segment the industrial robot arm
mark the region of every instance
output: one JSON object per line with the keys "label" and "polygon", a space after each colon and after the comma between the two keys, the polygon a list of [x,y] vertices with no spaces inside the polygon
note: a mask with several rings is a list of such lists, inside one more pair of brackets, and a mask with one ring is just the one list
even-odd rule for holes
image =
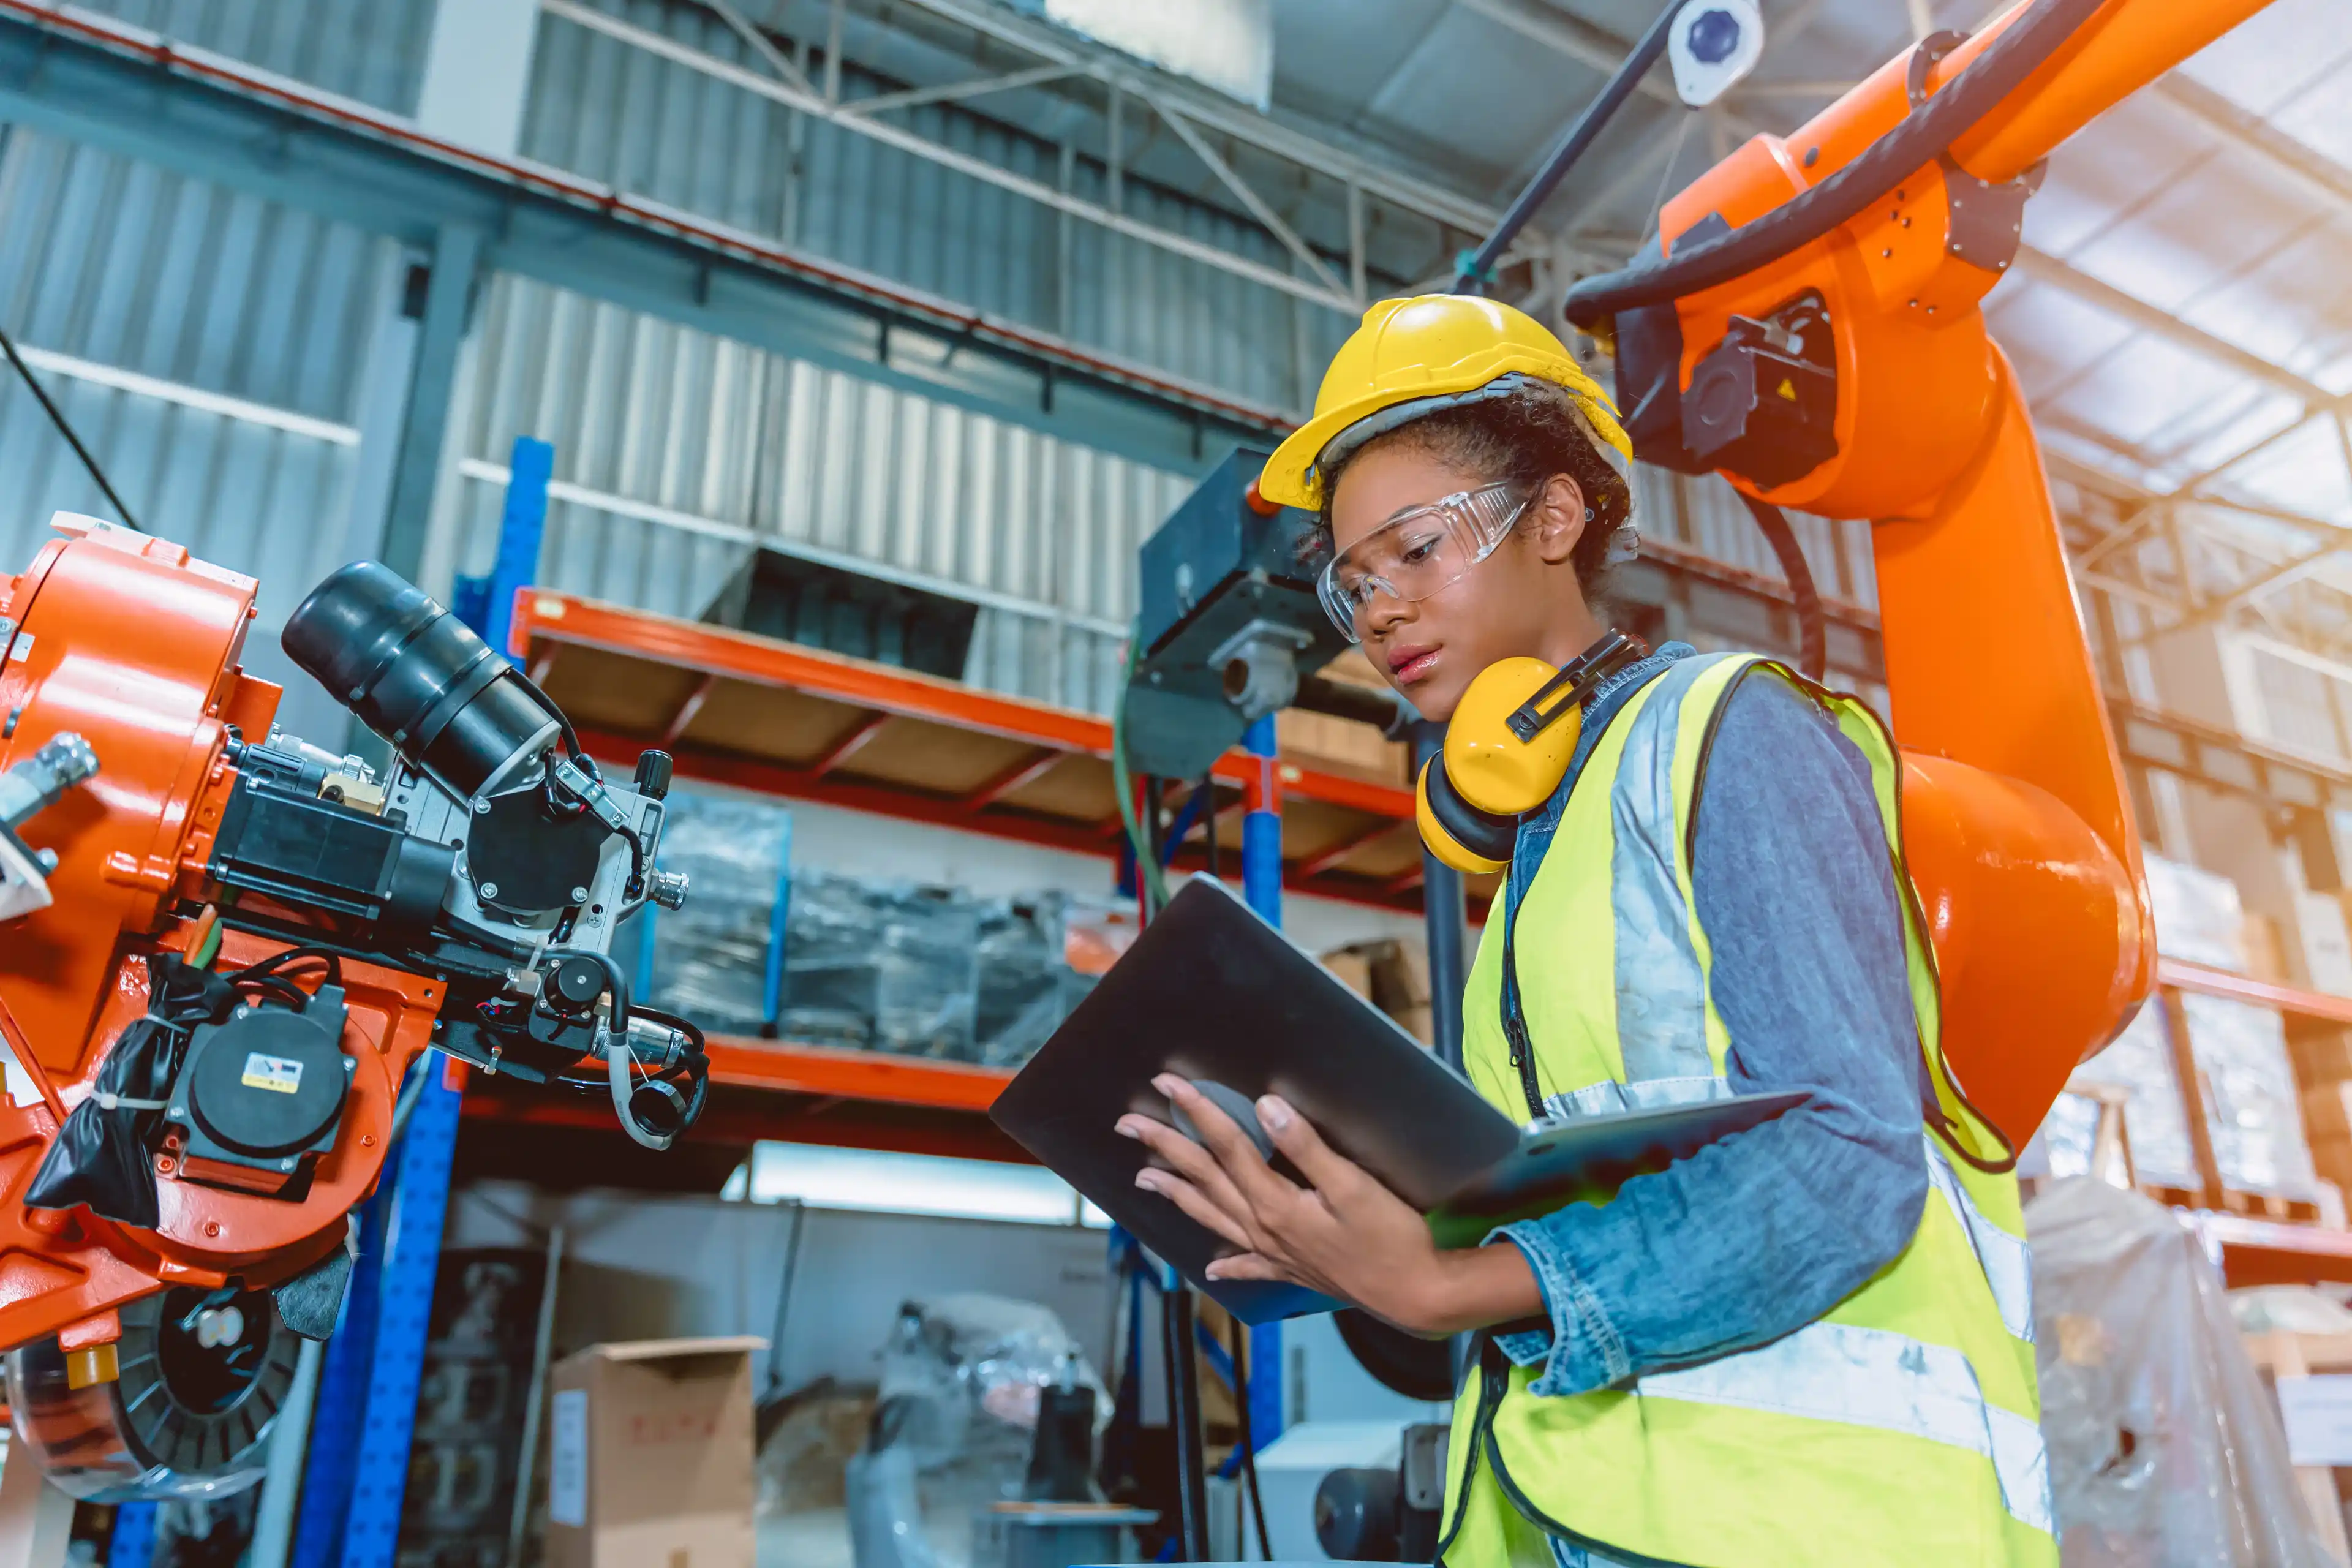
{"label": "industrial robot arm", "polygon": [[279,690],[240,668],[257,585],[163,542],[90,520],[59,517],[60,538],[0,593],[0,1031],[16,1065],[0,1115],[0,1326],[16,1432],[58,1483],[85,1497],[215,1495],[258,1478],[258,1449],[293,1373],[293,1338],[331,1332],[349,1270],[346,1215],[374,1189],[397,1130],[399,1092],[436,1048],[478,1069],[608,1097],[629,1137],[665,1148],[700,1114],[709,1070],[698,1029],[634,1001],[609,949],[617,924],[649,901],[677,908],[685,882],[655,869],[671,770],[665,753],[645,752],[627,784],[603,779],[562,712],[524,676],[439,605],[383,566],[357,563],[330,576],[289,619],[285,649],[392,747],[383,770],[274,727]]}
{"label": "industrial robot arm", "polygon": [[2033,430],[2012,369],[1988,335],[1979,303],[2010,266],[2043,158],[2088,121],[2260,10],[2266,0],[2028,0],[1969,37],[1937,34],[1892,61],[1789,137],[1759,135],[1665,205],[1656,249],[1627,270],[1579,282],[1566,296],[1567,317],[1613,347],[1625,422],[1643,458],[1688,472],[1719,471],[1751,501],[1874,522],[1882,635],[1895,731],[1904,747],[1906,850],[1941,970],[1944,1048],[1970,1099],[2019,1143],[2038,1125],[2076,1062],[2109,1041],[2150,989],[2154,957],[2137,831],[2076,605]]}

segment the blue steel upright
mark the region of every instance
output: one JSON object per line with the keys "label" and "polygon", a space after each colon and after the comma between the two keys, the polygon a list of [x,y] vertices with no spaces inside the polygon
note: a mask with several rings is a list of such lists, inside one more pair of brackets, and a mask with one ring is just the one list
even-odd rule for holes
{"label": "blue steel upright", "polygon": [[[429,1052],[411,1069],[424,1078],[399,1146],[389,1152],[383,1187],[369,1206],[343,1322],[327,1348],[292,1560],[293,1568],[391,1568],[396,1546],[433,1295],[437,1277],[462,1095],[446,1082],[447,1062]],[[498,551],[476,631],[504,655],[516,594],[535,579],[554,451],[546,442],[517,438]]]}
{"label": "blue steel upright", "polygon": [[117,1506],[105,1560],[106,1568],[151,1568],[157,1542],[159,1504],[152,1502],[132,1502]]}
{"label": "blue steel upright", "polygon": [[443,1234],[462,1095],[446,1083],[446,1063],[428,1057],[417,1066],[426,1076],[404,1135],[400,1171],[388,1220],[373,1363],[340,1561],[342,1568],[392,1568],[409,1468],[411,1442]]}
{"label": "blue steel upright", "polygon": [[[1270,714],[1253,722],[1244,733],[1244,745],[1257,764],[1249,787],[1242,845],[1244,891],[1248,905],[1271,924],[1280,926],[1283,880],[1281,798],[1275,719]],[[1248,1399],[1253,1448],[1261,1450],[1281,1434],[1283,1427],[1280,1324],[1267,1323],[1251,1327],[1248,1363]]]}
{"label": "blue steel upright", "polygon": [[509,463],[510,476],[503,510],[497,555],[490,576],[483,625],[477,628],[493,649],[507,654],[516,592],[536,581],[546,519],[554,454],[552,445],[527,437],[518,437],[513,443]]}
{"label": "blue steel upright", "polygon": [[[343,1522],[351,1499],[373,1365],[386,1233],[405,1142],[388,1152],[385,1171],[376,1195],[351,1217],[359,1233],[359,1249],[341,1319],[326,1348],[301,1484],[294,1542],[289,1561],[292,1568],[325,1568],[339,1561]],[[434,1072],[438,1065],[428,1055],[410,1070]]]}

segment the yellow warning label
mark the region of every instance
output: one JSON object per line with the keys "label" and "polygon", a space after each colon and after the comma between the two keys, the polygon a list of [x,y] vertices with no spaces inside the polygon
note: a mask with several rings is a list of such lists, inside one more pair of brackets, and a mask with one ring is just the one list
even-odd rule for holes
{"label": "yellow warning label", "polygon": [[298,1093],[304,1068],[299,1061],[255,1052],[248,1055],[240,1079],[245,1087],[288,1094]]}
{"label": "yellow warning label", "polygon": [[1791,379],[1784,378],[1778,389],[1778,395],[1785,400],[1795,401],[1797,397]]}

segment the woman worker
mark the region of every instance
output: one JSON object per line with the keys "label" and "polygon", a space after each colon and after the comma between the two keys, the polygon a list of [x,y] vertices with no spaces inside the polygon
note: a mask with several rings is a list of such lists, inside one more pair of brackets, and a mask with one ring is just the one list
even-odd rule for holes
{"label": "woman worker", "polygon": [[[1667,645],[1591,684],[1567,775],[1549,801],[1523,817],[1464,998],[1466,1072],[1489,1101],[1528,1122],[1749,1092],[1802,1091],[1797,1109],[1622,1187],[1615,1198],[1503,1226],[1480,1247],[1438,1252],[1419,1215],[1271,1096],[1258,1116],[1307,1186],[1272,1171],[1231,1121],[1180,1079],[1158,1084],[1203,1131],[1204,1146],[1140,1115],[1118,1124],[1159,1156],[1138,1178],[1231,1245],[1213,1276],[1297,1282],[1425,1336],[1479,1330],[1478,1356],[1455,1403],[1442,1561],[1456,1566],[2054,1564],[2058,1559],[2038,1415],[2026,1245],[2005,1144],[1962,1100],[1942,1066],[1933,958],[1902,859],[1894,745],[1868,710],[1759,658]],[[1565,667],[1602,644],[1605,572],[1633,541],[1628,443],[1605,396],[1549,331],[1505,304],[1446,295],[1379,303],[1334,359],[1310,421],[1280,447],[1259,480],[1266,498],[1317,511],[1332,553],[1322,584],[1334,617],[1426,719],[1448,721],[1482,669],[1518,655]]]}

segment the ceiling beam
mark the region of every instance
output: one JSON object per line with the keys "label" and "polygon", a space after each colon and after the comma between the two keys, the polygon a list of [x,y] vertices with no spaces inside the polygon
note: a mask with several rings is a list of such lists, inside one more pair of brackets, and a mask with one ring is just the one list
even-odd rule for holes
{"label": "ceiling beam", "polygon": [[[1058,28],[1038,24],[992,0],[889,0],[887,5],[860,7],[869,13],[906,5],[1045,61],[1073,65],[1107,80],[1117,76],[1150,83],[1150,90],[1196,124],[1211,128],[1256,150],[1345,184],[1353,183],[1372,197],[1457,230],[1488,233],[1500,216],[1499,209],[1449,187],[1434,176],[1366,157],[1262,114],[1223,94]],[[892,26],[887,16],[874,16],[877,26]]]}
{"label": "ceiling beam", "polygon": [[1361,308],[1336,281],[1302,278],[1202,240],[1132,217],[1014,171],[963,149],[930,139],[917,130],[865,114],[692,46],[573,0],[540,0],[542,11],[834,125],[1138,241],[1298,298],[1352,319]]}
{"label": "ceiling beam", "polygon": [[2147,90],[2242,151],[2248,153],[2300,187],[2304,195],[2339,214],[2352,214],[2352,172],[2297,140],[2211,89],[2176,69]]}
{"label": "ceiling beam", "polygon": [[2335,395],[2288,369],[2200,328],[2158,307],[2081,271],[2069,263],[2028,247],[2021,247],[2012,270],[2080,299],[2133,327],[2294,397],[2306,405],[2333,405]]}

